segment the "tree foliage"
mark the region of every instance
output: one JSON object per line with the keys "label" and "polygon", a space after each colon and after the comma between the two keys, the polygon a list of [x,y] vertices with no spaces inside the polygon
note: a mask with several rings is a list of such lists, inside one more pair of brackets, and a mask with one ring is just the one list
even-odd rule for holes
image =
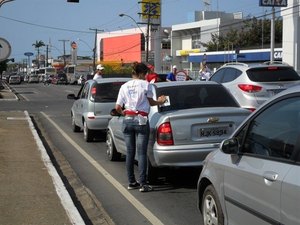
{"label": "tree foliage", "polygon": [[37,55],[38,69],[40,67],[39,63],[40,53],[40,48],[46,45],[45,44],[43,41],[40,40],[40,41],[35,40],[37,41],[31,45],[34,46],[37,50]]}
{"label": "tree foliage", "polygon": [[39,41],[35,40],[37,41],[31,45],[33,46],[37,49],[41,48],[41,47],[45,46],[45,43],[42,41],[41,40]]}
{"label": "tree foliage", "polygon": [[[240,49],[259,48],[263,46],[267,48],[270,44],[271,28],[271,21],[268,19],[259,19],[252,17],[254,18],[243,21],[243,25],[239,29],[235,28],[231,28],[226,31],[223,30],[222,35],[219,35],[215,33],[211,34],[211,40],[203,46],[207,48],[207,51],[219,51],[235,49],[239,48]],[[275,21],[275,43],[282,43],[282,19],[280,18]],[[222,30],[222,28],[219,29]]]}

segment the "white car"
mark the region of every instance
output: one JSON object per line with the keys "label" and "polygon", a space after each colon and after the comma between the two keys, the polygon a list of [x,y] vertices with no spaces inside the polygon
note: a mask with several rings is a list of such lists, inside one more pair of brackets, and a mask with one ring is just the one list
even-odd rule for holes
{"label": "white car", "polygon": [[11,75],[9,78],[9,84],[20,84],[21,82],[21,76],[17,75]]}
{"label": "white car", "polygon": [[215,81],[224,85],[233,95],[241,106],[253,111],[266,100],[278,93],[286,89],[296,85],[300,85],[300,77],[294,69],[294,68],[286,64],[278,62],[259,64],[250,64],[235,62],[225,64],[216,71],[210,78],[211,81]]}
{"label": "white car", "polygon": [[29,74],[28,83],[39,83],[39,78],[37,74],[31,74],[30,76]]}

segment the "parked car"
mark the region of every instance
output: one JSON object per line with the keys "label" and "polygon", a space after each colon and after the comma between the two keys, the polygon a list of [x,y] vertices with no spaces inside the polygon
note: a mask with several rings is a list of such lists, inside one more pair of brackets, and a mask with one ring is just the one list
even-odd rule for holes
{"label": "parked car", "polygon": [[67,95],[68,99],[76,99],[71,109],[72,126],[73,132],[78,132],[83,130],[84,135],[84,139],[88,142],[92,141],[95,137],[97,131],[106,131],[109,120],[113,117],[110,114],[111,109],[115,106],[119,90],[122,84],[131,79],[129,78],[107,78],[103,79],[93,80],[88,80],[81,88],[77,95],[71,94]]}
{"label": "parked car", "polygon": [[9,78],[9,84],[21,84],[21,76],[19,75],[11,75]]}
{"label": "parked car", "polygon": [[300,77],[292,67],[286,64],[278,62],[259,64],[252,64],[238,63],[232,62],[234,63],[228,63],[224,65],[215,72],[209,80],[221,83],[233,94],[240,105],[253,111],[265,101],[274,95],[292,86],[300,84]]}
{"label": "parked car", "polygon": [[233,134],[230,138],[223,141],[219,150],[212,153],[207,156],[205,163],[198,182],[198,206],[202,213],[204,224],[242,224],[244,225],[279,224],[300,225],[300,181],[299,177],[300,171],[300,86],[288,89],[278,94],[266,102],[241,124],[241,125]]}
{"label": "parked car", "polygon": [[37,74],[30,74],[28,79],[28,83],[39,83],[39,78]]}
{"label": "parked car", "polygon": [[67,77],[65,73],[60,73],[52,77],[51,81],[52,83],[57,85],[60,84],[66,84],[64,85],[68,84],[68,82]]}
{"label": "parked car", "polygon": [[[187,81],[177,82],[161,82],[152,84],[152,90],[154,94],[154,99],[161,95],[168,96],[168,102],[161,106],[152,106],[149,113],[148,118],[150,126],[150,136],[148,148],[148,180],[153,183],[158,177],[160,168],[167,167],[200,167],[207,154],[212,151],[217,149],[222,140],[228,137],[251,112],[240,107],[231,94],[222,85],[215,82]],[[123,121],[127,117],[120,116],[116,116],[109,121],[107,136],[107,152],[108,158],[112,161],[119,160],[122,154],[126,156],[126,148],[122,131],[122,125]]]}

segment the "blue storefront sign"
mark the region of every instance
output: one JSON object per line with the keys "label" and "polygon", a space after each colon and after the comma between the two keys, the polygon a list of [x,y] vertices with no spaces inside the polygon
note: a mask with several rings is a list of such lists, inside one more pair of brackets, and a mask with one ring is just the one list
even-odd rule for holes
{"label": "blue storefront sign", "polygon": [[[270,61],[270,50],[265,50],[259,49],[257,50],[242,50],[238,55],[234,52],[230,53],[226,52],[210,52],[195,54],[197,53],[191,54],[188,57],[188,61],[191,62],[195,63],[199,63],[203,61],[204,57],[206,57],[206,61],[210,63],[221,63],[234,61],[245,62],[261,62]],[[278,49],[274,51],[274,60],[278,61],[282,61],[282,49]]]}

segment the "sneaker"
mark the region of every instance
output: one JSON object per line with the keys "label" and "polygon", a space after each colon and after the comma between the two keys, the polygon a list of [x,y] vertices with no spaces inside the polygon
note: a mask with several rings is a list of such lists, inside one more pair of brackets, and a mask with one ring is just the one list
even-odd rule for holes
{"label": "sneaker", "polygon": [[141,187],[141,185],[137,182],[133,182],[135,183],[130,183],[128,186],[128,190],[137,189]]}
{"label": "sneaker", "polygon": [[149,185],[145,185],[141,186],[142,187],[138,190],[141,192],[148,192],[153,190],[153,188]]}

